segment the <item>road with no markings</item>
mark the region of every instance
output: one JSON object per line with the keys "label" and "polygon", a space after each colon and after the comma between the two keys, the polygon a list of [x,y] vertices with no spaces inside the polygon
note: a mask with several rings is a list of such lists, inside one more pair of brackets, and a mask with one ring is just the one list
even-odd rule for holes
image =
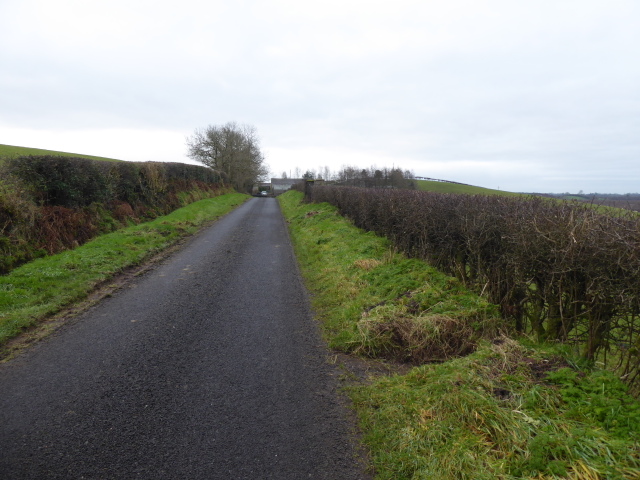
{"label": "road with no markings", "polygon": [[358,462],[348,415],[336,389],[338,372],[325,361],[327,354],[314,323],[277,202],[272,198],[253,198],[190,240],[185,247],[17,358],[0,365],[0,478],[4,480],[33,479],[306,479],[368,479]]}

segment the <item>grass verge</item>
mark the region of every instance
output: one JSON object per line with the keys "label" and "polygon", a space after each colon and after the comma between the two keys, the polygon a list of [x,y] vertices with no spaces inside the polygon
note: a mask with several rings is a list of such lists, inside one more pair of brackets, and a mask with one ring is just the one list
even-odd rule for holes
{"label": "grass verge", "polygon": [[247,199],[247,195],[233,193],[198,201],[152,221],[120,230],[97,238],[75,249],[33,261],[14,270],[6,276],[0,276],[0,345],[65,307],[84,298],[99,284],[128,267],[136,265],[158,252],[174,244],[182,237],[194,233],[203,225],[227,213]]}
{"label": "grass verge", "polygon": [[640,404],[628,394],[625,386],[609,372],[579,368],[562,349],[517,341],[499,333],[499,322],[495,308],[462,288],[457,282],[426,265],[393,252],[388,241],[355,228],[328,204],[302,204],[299,192],[291,192],[279,197],[313,304],[328,343],[337,350],[372,357],[384,357],[417,364],[406,373],[348,381],[346,389],[354,404],[377,479],[586,479],[640,479]]}

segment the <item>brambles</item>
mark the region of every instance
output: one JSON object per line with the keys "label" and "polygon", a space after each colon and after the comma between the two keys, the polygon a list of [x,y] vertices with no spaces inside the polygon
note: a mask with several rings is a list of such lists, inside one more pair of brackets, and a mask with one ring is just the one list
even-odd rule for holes
{"label": "brambles", "polygon": [[633,213],[604,214],[584,203],[557,202],[533,197],[527,198],[472,195],[454,195],[425,192],[314,186],[310,199],[315,202],[330,202],[358,226],[389,238],[397,248],[411,256],[423,259],[448,274],[453,275],[500,307],[506,329],[534,335],[540,340],[568,343],[581,346],[583,357],[590,361],[603,360],[616,369],[629,383],[640,382],[639,362],[640,328],[636,318],[640,311],[640,219]]}

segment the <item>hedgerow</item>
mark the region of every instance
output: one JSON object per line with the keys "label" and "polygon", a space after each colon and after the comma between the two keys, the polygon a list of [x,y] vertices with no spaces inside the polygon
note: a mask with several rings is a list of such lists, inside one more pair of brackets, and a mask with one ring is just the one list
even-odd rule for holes
{"label": "hedgerow", "polygon": [[605,213],[582,203],[557,202],[534,197],[512,197],[440,194],[428,192],[322,186],[314,186],[308,194],[310,201],[332,203],[358,226],[389,238],[400,251],[427,261],[438,269],[456,277],[500,307],[506,329],[536,336],[539,340],[569,343],[581,348],[581,355],[589,361],[601,360],[615,368],[622,377],[637,388],[640,381],[640,325],[637,319],[640,309],[640,220],[634,212]]}
{"label": "hedgerow", "polygon": [[228,190],[220,176],[209,168],[187,164],[147,162],[106,162],[81,158],[45,155],[8,158],[3,162],[0,180],[0,275],[23,263],[43,255],[52,254],[82,244],[99,234],[113,231],[121,226],[166,214],[190,202],[224,193]]}

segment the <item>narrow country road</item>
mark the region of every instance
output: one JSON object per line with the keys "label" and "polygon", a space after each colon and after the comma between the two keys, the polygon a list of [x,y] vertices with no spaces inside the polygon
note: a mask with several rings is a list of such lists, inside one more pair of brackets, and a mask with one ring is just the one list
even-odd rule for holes
{"label": "narrow country road", "polygon": [[348,416],[336,390],[338,372],[325,361],[327,354],[317,332],[299,276],[283,218],[275,199],[255,197],[189,241],[185,247],[45,340],[0,367],[0,480],[41,479],[170,479],[174,480],[251,479],[369,479],[358,464]]}

